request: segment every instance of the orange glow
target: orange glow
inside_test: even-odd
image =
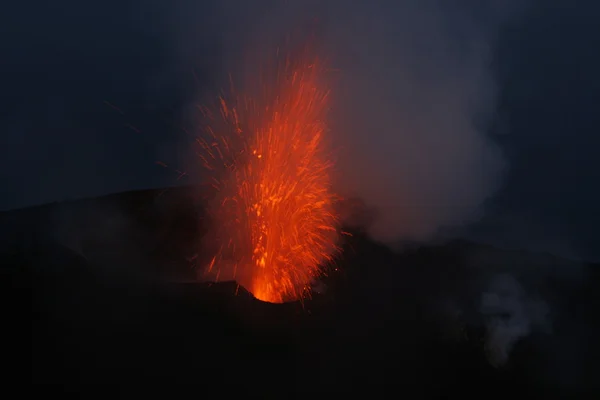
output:
[[[324,71],[321,61],[302,51],[299,58],[286,57],[276,62],[276,70],[267,75],[265,67],[256,79],[260,84],[256,90],[248,89],[242,95],[233,93],[233,100],[220,99],[219,112],[216,116],[208,110],[203,110],[210,122],[206,138],[197,140],[202,148],[200,158],[213,177],[214,196],[209,205],[214,227],[210,234],[211,240],[215,240],[216,253],[205,270],[217,278],[230,275],[258,299],[276,303],[301,299],[309,293],[311,281],[323,273],[323,266],[332,260],[338,250],[338,219],[334,209],[336,197],[331,188],[330,170],[334,166],[324,143],[327,127],[325,119],[328,109],[329,91],[323,86]]]

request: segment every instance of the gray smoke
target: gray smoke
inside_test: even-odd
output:
[[[443,9],[437,2],[383,2],[377,7],[360,2],[344,14],[348,22],[334,26],[331,41],[343,54],[342,81],[338,90],[339,105],[334,120],[334,135],[344,147],[341,154],[339,181],[345,193],[359,196],[378,210],[378,217],[370,228],[371,236],[388,244],[403,239],[420,240],[431,238],[439,228],[465,224],[477,217],[482,203],[496,189],[504,164],[501,154],[485,133],[487,124],[494,111],[495,88],[490,66],[491,56],[489,38],[481,27],[476,15]]]
[[[492,277],[487,288],[481,296],[480,311],[484,318],[486,329],[486,348],[490,362],[494,365],[500,366],[506,363],[515,344],[535,331],[541,331],[548,332],[551,328],[548,304],[540,298],[527,293],[515,277],[508,274],[499,274]]]
[[[320,49],[337,72],[332,74],[333,92],[331,135],[338,161],[337,188],[343,195],[362,198],[368,206],[377,209],[377,216],[370,228],[372,238],[390,244],[403,240],[429,240],[442,228],[461,226],[478,218],[483,202],[496,191],[505,168],[504,158],[487,133],[494,117],[496,93],[492,68],[493,41],[503,23],[517,14],[511,1],[459,2],[451,5],[435,0],[311,1],[291,0],[286,2],[225,0],[220,2],[217,26],[222,33],[219,39],[224,52],[221,61],[225,72],[248,73],[250,58],[254,61],[266,52],[272,52],[284,36],[313,23],[316,28]]]

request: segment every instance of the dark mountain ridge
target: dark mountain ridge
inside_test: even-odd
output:
[[[2,266],[7,324],[9,363],[16,379],[67,384],[154,381],[232,385],[248,392],[273,393],[292,398],[301,391],[342,393],[360,388],[405,387],[419,390],[423,398],[463,393],[499,396],[518,391],[566,398],[596,390],[599,320],[596,313],[600,283],[598,265],[575,262],[548,255],[498,249],[461,240],[438,245],[417,247],[398,253],[372,241],[358,229],[346,240],[342,257],[323,280],[325,290],[302,302],[276,305],[261,302],[231,281],[217,284],[195,282],[192,264],[203,257],[197,253],[205,229],[201,203],[192,187],[132,192],[0,213]],[[22,357],[30,345],[32,356],[30,366]]]

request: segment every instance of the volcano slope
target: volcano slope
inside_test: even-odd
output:
[[[232,281],[215,284],[196,282],[190,264],[204,256],[197,253],[205,229],[203,215],[190,187],[125,193],[92,199],[52,204],[0,214],[4,329],[4,361],[11,382],[58,383],[74,388],[85,383],[129,383],[170,382],[236,388],[245,393],[274,394],[288,399],[304,392],[338,394],[364,388],[418,391],[421,398],[435,398],[457,394],[474,394],[497,397],[520,392],[570,398],[597,392],[599,316],[599,267],[540,254],[502,250],[463,241],[413,248],[397,253],[369,240],[359,229],[346,241],[342,258],[320,286],[323,290],[301,303],[271,304],[258,301]]]

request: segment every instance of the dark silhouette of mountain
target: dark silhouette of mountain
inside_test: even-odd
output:
[[[465,241],[415,247],[396,253],[374,242],[358,229],[344,244],[344,254],[322,283],[328,289],[301,303],[271,304],[260,302],[234,283],[195,283],[192,263],[202,259],[197,250],[206,229],[201,204],[191,187],[123,193],[94,199],[53,204],[0,214],[4,321],[5,371],[12,382],[59,383],[73,389],[85,383],[181,383],[222,387],[252,394],[297,397],[302,393],[353,393],[359,389],[380,389],[388,387],[427,398],[461,395],[507,396],[525,393],[567,399],[597,393],[599,320],[597,313],[600,283],[598,266],[573,262],[548,255],[504,250]]]

